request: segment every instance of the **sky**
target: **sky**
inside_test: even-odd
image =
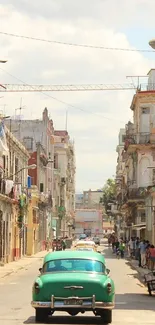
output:
[[[124,49],[142,49],[151,50],[148,44],[149,40],[155,37],[154,15],[155,9],[155,0],[81,0],[77,1],[69,0],[40,0],[36,1],[28,0],[1,0],[0,8],[0,59],[8,59],[7,63],[0,66],[0,84],[10,83],[14,84],[23,82],[29,84],[56,84],[60,85],[75,84],[123,84],[137,82],[136,78],[126,78],[126,76],[146,76],[149,70],[155,67],[155,53],[148,52],[108,50],[57,44],[25,39],[1,34],[3,32],[67,43],[72,43]],[[0,93],[0,111],[7,115],[15,116],[15,109],[20,107],[21,97],[23,106],[22,115],[24,119],[41,119],[43,109],[47,106],[50,116],[53,120],[55,129],[65,129],[66,121],[66,110],[68,113],[68,119],[67,128],[71,138],[75,143],[76,167],[76,192],[90,189],[95,190],[103,187],[107,179],[116,174],[116,164],[117,156],[116,151],[119,129],[124,127],[127,122],[133,118],[130,106],[134,92],[133,90],[113,91],[58,92],[40,93]],[[142,78],[141,83],[146,82],[148,78]]]

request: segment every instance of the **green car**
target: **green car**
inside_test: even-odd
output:
[[[64,311],[73,316],[77,315],[79,312],[84,313],[87,311],[92,311],[95,316],[101,316],[103,324],[107,324],[112,322],[112,310],[114,307],[115,289],[113,280],[109,276],[109,271],[105,265],[105,260],[102,254],[96,252],[82,251],[58,251],[47,254],[44,259],[43,266],[40,270],[40,275],[35,280],[33,287],[32,301],[31,305],[35,308],[37,322],[45,322],[50,314],[51,315],[56,311]]]

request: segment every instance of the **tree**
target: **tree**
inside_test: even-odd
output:
[[[102,204],[103,202],[103,204],[105,208],[105,212],[108,213],[107,209],[108,210],[110,210],[110,206],[107,204],[112,203],[113,203],[114,200],[115,202],[116,196],[116,184],[114,179],[108,178],[110,179],[107,179],[106,183],[103,188],[103,195],[100,201]]]

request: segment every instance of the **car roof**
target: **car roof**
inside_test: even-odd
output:
[[[69,250],[71,251],[61,251],[51,252],[47,254],[44,258],[44,260],[43,264],[44,264],[49,261],[53,260],[64,259],[81,259],[96,260],[105,264],[105,260],[103,255],[97,252],[91,251],[75,251]]]
[[[95,245],[94,241],[88,241],[90,240],[86,241],[80,240],[75,244],[78,245],[89,245],[87,244],[91,245]]]

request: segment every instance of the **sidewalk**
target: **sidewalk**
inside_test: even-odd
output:
[[[40,251],[42,252],[37,253],[34,255],[30,256],[26,256],[17,261],[9,262],[11,263],[4,264],[4,266],[0,266],[0,279],[4,278],[10,275],[10,274],[17,273],[18,271],[23,269],[34,263],[37,260],[35,259],[40,259],[44,258],[44,256],[49,252],[45,251]]]
[[[140,267],[138,265],[138,261],[136,260],[132,260],[128,259],[128,262],[132,268],[136,270],[138,274],[139,278],[140,281],[144,284],[145,284],[144,280],[144,276],[150,272],[151,272],[149,269]]]

